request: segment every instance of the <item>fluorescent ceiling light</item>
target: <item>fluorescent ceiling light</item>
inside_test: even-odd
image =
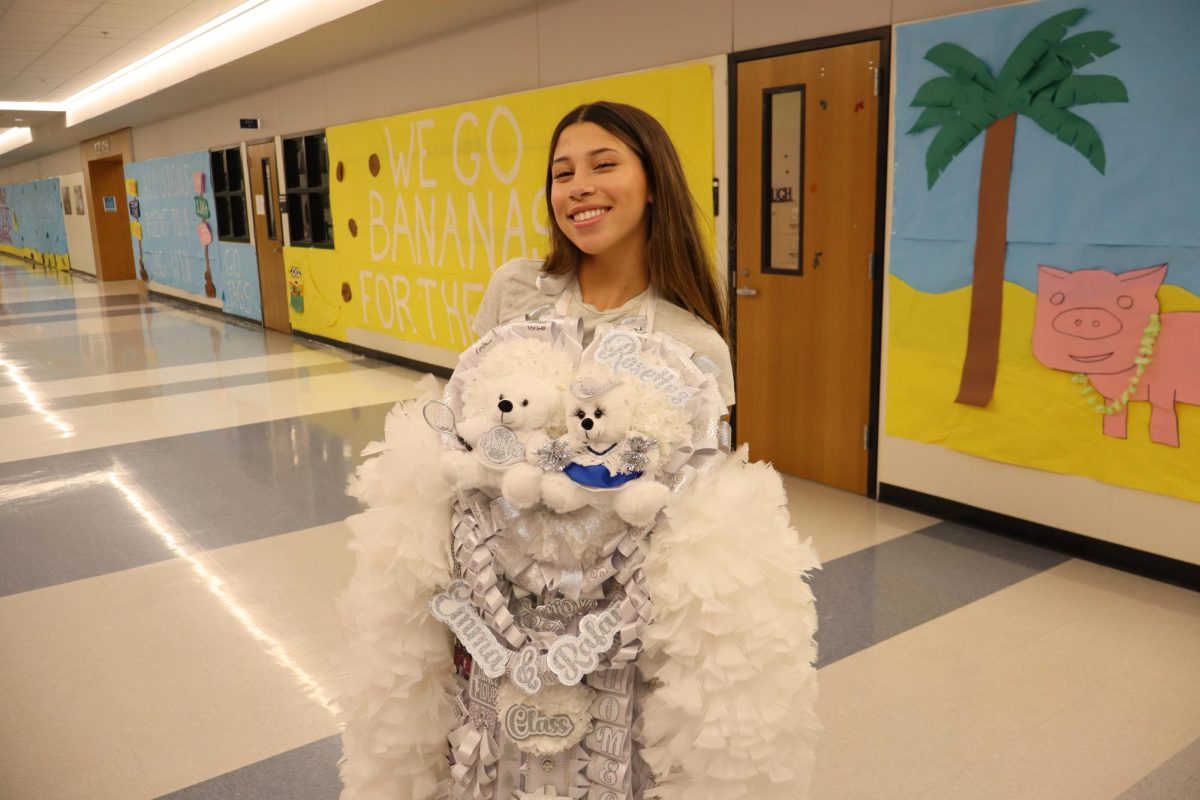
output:
[[[0,100],[0,111],[19,111],[42,112],[60,112],[66,110],[66,103],[40,102],[12,101],[6,101]]]
[[[172,41],[138,60],[116,71],[76,93],[67,99],[63,105],[69,106],[86,96],[114,82],[145,65],[194,40],[214,29],[269,1],[270,0],[247,0],[247,1]]]
[[[31,143],[33,140],[31,128],[27,127],[13,127],[0,134],[0,155],[7,153]]]

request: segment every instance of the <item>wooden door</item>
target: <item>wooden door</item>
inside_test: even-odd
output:
[[[869,493],[868,478],[872,381],[873,303],[876,221],[876,186],[880,107],[876,72],[880,64],[880,41],[870,41],[737,63],[736,70],[736,277],[737,431],[739,442],[749,442],[753,458],[772,461],[781,471],[859,493]]]
[[[283,245],[282,219],[278,201],[279,188],[274,142],[265,142],[247,146],[248,164],[259,276],[264,327],[289,334],[291,329],[288,313],[288,293],[282,249]]]
[[[91,204],[98,256],[97,265],[97,278],[102,281],[116,281],[133,280],[137,278],[129,220],[123,161],[120,155],[88,161],[89,184],[91,188]]]

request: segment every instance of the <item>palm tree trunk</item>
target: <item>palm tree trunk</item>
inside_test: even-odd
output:
[[[976,239],[967,350],[963,365],[957,403],[986,408],[992,398],[997,372],[1000,340],[1009,197],[1016,123],[1016,115],[1012,114],[993,123],[985,132],[983,160],[980,179]]]

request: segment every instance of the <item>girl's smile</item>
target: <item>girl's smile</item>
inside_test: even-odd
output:
[[[559,137],[551,166],[552,187],[550,203],[558,227],[585,256],[633,256],[643,253],[647,234],[647,204],[651,202],[646,174],[639,158],[622,140],[594,123],[576,123],[565,128]]]

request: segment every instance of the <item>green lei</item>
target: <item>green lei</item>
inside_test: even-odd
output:
[[[1098,413],[1108,415],[1116,414],[1123,410],[1135,392],[1143,374],[1150,363],[1161,327],[1160,315],[1156,313],[1150,315],[1149,321],[1143,332],[1137,357],[1134,358],[1135,371],[1126,388],[1117,399],[1111,403],[1105,404],[1090,383],[1087,375],[1083,373],[1073,373],[1071,380],[1075,383],[1082,385],[1081,393],[1091,408]]]

